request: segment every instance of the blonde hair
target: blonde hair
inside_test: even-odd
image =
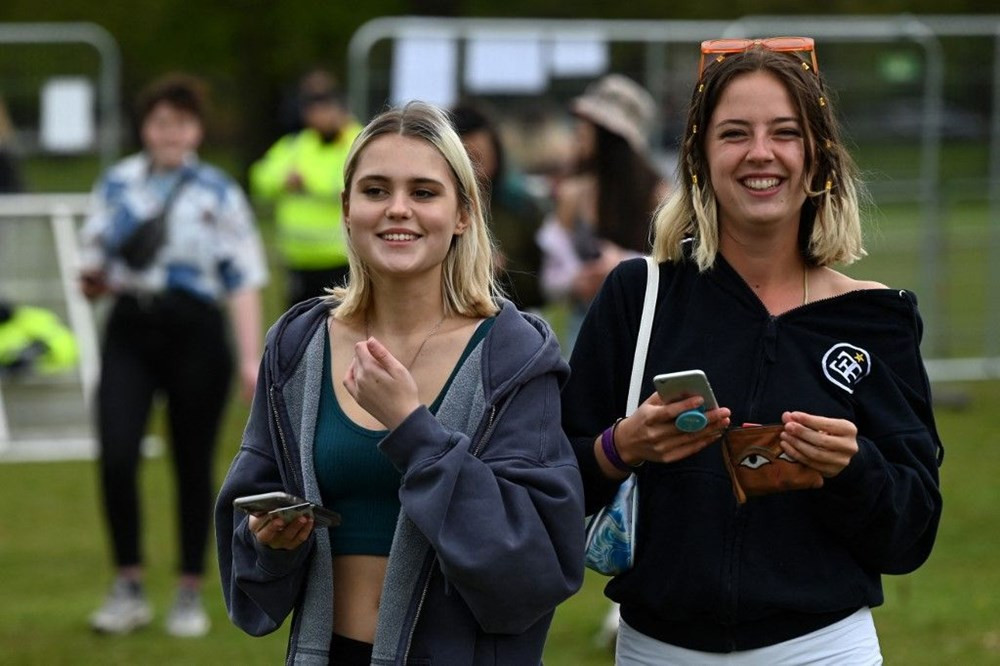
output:
[[[660,261],[675,261],[683,258],[682,240],[693,236],[692,257],[702,272],[713,266],[719,246],[718,214],[716,197],[710,178],[704,137],[714,111],[726,87],[741,75],[763,71],[775,76],[785,87],[798,111],[805,133],[806,200],[800,217],[799,246],[804,259],[810,265],[850,264],[864,256],[860,218],[860,199],[865,196],[854,162],[841,142],[840,130],[819,74],[803,66],[803,61],[793,54],[775,52],[757,45],[744,52],[713,61],[695,86],[678,163],[678,185],[661,205],[654,216],[655,237],[653,255]]]
[[[492,316],[499,310],[498,299],[500,293],[494,272],[494,243],[489,231],[474,168],[462,143],[445,112],[435,106],[421,102],[411,102],[402,107],[387,110],[375,117],[356,138],[347,157],[344,170],[344,192],[349,195],[360,156],[374,139],[389,134],[424,140],[435,147],[449,165],[456,184],[459,207],[467,222],[465,233],[453,237],[442,267],[442,291],[445,313],[474,317]],[[336,306],[338,319],[368,312],[372,305],[372,282],[368,266],[364,264],[349,239],[348,248],[350,277],[347,284],[328,290],[331,306]]]

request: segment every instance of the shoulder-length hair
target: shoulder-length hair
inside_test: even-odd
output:
[[[456,185],[459,207],[467,222],[467,228],[463,234],[454,236],[444,262],[442,274],[442,294],[446,313],[474,317],[491,316],[499,310],[497,299],[500,292],[494,276],[494,244],[489,232],[473,166],[463,145],[445,112],[435,106],[421,102],[411,102],[402,107],[386,110],[374,118],[356,138],[349,152],[344,169],[344,196],[349,197],[360,156],[373,140],[383,135],[392,134],[426,141],[438,151],[449,165]],[[348,317],[367,312],[372,306],[372,281],[369,271],[349,239],[348,248],[350,277],[347,284],[329,290],[331,305],[336,305],[338,317]]]
[[[654,218],[654,256],[660,261],[682,259],[682,240],[693,236],[691,255],[702,272],[712,266],[719,248],[718,210],[705,149],[705,137],[714,111],[727,86],[742,75],[763,71],[771,74],[786,87],[803,127],[805,144],[806,199],[801,212],[798,239],[800,251],[807,264],[818,266],[852,263],[866,254],[862,243],[859,198],[864,192],[855,164],[842,143],[840,129],[820,75],[809,68],[795,54],[770,51],[759,45],[741,53],[728,55],[711,63],[694,89],[678,162],[678,185],[661,205]]]

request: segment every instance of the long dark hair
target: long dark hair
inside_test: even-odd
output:
[[[598,190],[596,231],[597,235],[627,249],[647,253],[650,249],[650,225],[657,202],[654,195],[662,178],[645,156],[636,152],[624,138],[596,124],[596,151],[592,166],[598,182]]]

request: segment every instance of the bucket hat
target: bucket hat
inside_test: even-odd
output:
[[[626,139],[636,152],[645,152],[647,148],[647,141],[656,113],[656,106],[652,97],[646,90],[633,80],[620,74],[607,74],[589,85],[581,96],[574,98],[570,105],[572,113]]]

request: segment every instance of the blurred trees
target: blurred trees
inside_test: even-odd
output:
[[[703,0],[698,3],[666,3],[661,0],[633,0],[628,3],[610,3],[603,0],[437,0],[333,0],[322,2],[303,0],[218,0],[196,3],[190,0],[136,0],[126,3],[79,0],[1,0],[0,22],[44,22],[87,21],[99,24],[114,36],[123,52],[123,100],[130,102],[136,90],[148,80],[169,70],[186,70],[205,76],[213,87],[214,110],[209,141],[235,147],[238,160],[244,164],[259,155],[281,129],[277,121],[280,98],[291,90],[298,75],[309,66],[324,65],[345,79],[347,43],[356,29],[371,18],[389,15],[414,15],[631,19],[689,19],[734,18],[747,14],[818,14],[833,11],[831,7],[781,0],[734,3],[730,0]],[[943,13],[938,0],[839,0],[836,12],[856,14]],[[947,13],[996,13],[995,0],[951,0]]]

